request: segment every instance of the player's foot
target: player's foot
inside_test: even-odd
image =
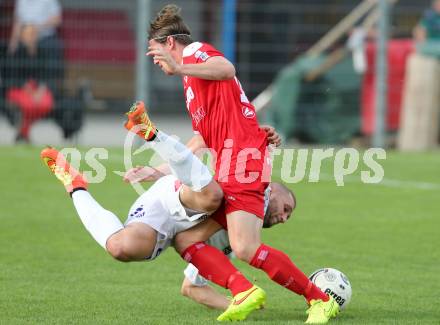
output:
[[[231,303],[225,312],[220,315],[217,319],[219,321],[237,321],[244,320],[252,311],[257,310],[263,308],[266,300],[266,295],[265,291],[255,285],[248,290],[238,294],[233,298]]]
[[[129,112],[126,113],[128,118],[127,122],[124,125],[126,129],[135,133],[145,140],[148,141],[154,140],[157,132],[157,128],[155,126],[149,118],[146,112],[145,106],[142,101],[136,101],[130,108]]]
[[[47,147],[41,151],[40,156],[44,163],[55,176],[62,182],[66,189],[67,193],[72,193],[76,189],[80,188],[87,189],[87,182],[83,175],[75,169],[69,165],[64,156],[54,148],[50,147]]]
[[[309,309],[305,312],[308,314],[308,318],[305,323],[308,324],[324,324],[328,322],[331,318],[335,317],[339,312],[339,306],[337,302],[331,297],[329,297],[329,301],[325,302],[321,300],[311,300]]]

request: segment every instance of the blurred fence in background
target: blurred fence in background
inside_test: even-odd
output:
[[[138,4],[136,0],[121,1],[117,0],[61,0],[62,22],[57,32],[62,45],[62,57],[55,56],[44,63],[60,72],[53,75],[57,88],[52,90],[55,101],[52,112],[41,116],[52,117],[65,130],[64,135],[69,136],[79,129],[84,115],[89,119],[89,113],[107,115],[111,112],[123,113],[135,98],[135,86],[136,74],[148,73],[145,71],[135,71],[137,15]],[[269,1],[247,0],[236,0],[235,62],[240,80],[250,98],[254,98],[271,83],[280,71],[308,49],[357,5],[357,0],[273,0]],[[308,129],[287,136],[298,136],[306,141],[321,142],[345,142],[348,137],[361,132],[361,105],[372,101],[368,86],[364,84],[369,77],[355,74],[350,67],[350,59],[329,73],[327,78],[322,78],[301,87],[295,121]],[[226,45],[222,42],[223,22],[223,0],[182,0],[172,1],[183,8],[183,15],[190,27],[195,39],[212,43],[221,50]],[[157,67],[151,67],[150,73],[145,77],[150,79],[149,98],[153,113],[186,115],[180,78],[167,78]],[[0,44],[2,68],[1,75],[2,87],[1,110],[12,120],[16,119],[7,107],[7,91],[11,84],[10,74],[4,72],[8,67],[7,47],[13,20],[14,0],[0,0]],[[410,38],[412,30],[431,1],[400,0],[392,11],[392,38]],[[151,1],[151,13],[155,13],[169,1]],[[346,122],[336,127],[332,137],[325,133],[325,129],[346,118]],[[374,45],[368,47],[370,66],[374,58]],[[370,125],[362,125],[363,130],[366,135],[371,134]],[[396,130],[398,123],[395,116],[390,129]],[[325,112],[319,110],[325,103],[330,109]],[[397,71],[396,84],[402,76],[402,71]],[[24,58],[21,67],[26,66],[31,60]],[[348,38],[344,37],[339,45],[344,44]],[[281,116],[288,121],[291,116]],[[400,110],[399,103],[394,110]],[[345,132],[346,136],[336,137]]]

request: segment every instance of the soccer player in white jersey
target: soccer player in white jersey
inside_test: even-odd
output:
[[[113,213],[103,208],[90,194],[87,190],[87,181],[81,174],[70,166],[64,157],[55,149],[50,147],[42,150],[41,157],[46,165],[63,184],[73,200],[74,205],[82,222],[93,238],[115,258],[121,261],[135,261],[155,258],[167,247],[176,233],[192,227],[203,220],[206,215],[215,211],[222,201],[222,192],[205,165],[184,145],[155,128],[154,137],[156,138],[152,145],[153,149],[167,161],[172,172],[180,182],[171,176],[162,178],[137,200],[131,210],[125,227]],[[227,268],[234,271],[234,278],[230,281],[240,281],[250,283],[229,261],[218,249],[208,245],[204,245],[215,257],[216,262],[221,261],[222,269]],[[126,127],[132,131],[133,119],[139,118],[131,110]],[[244,308],[250,308],[245,301],[240,305]],[[226,283],[217,283],[226,288],[230,288]],[[148,131],[148,127],[138,132],[142,133]],[[208,266],[212,261],[207,261]]]
[[[42,151],[41,156],[50,169],[64,185],[73,198],[74,205],[81,220],[94,239],[102,246],[116,259],[124,262],[145,260],[150,261],[156,258],[171,245],[177,234],[205,221],[207,213],[198,213],[189,215],[187,211],[194,212],[182,206],[179,197],[180,182],[173,174],[161,177],[144,193],[137,199],[129,210],[129,215],[123,227],[118,218],[100,206],[87,191],[87,183],[84,177],[67,163],[63,155],[53,148],[47,148]],[[193,264],[189,264],[184,271],[185,276],[181,289],[181,293],[196,302],[215,309],[225,310],[230,305],[230,300],[210,287],[207,280],[200,275],[198,270]],[[284,204],[292,204],[292,211],[296,205],[296,200],[290,203],[290,198],[277,190],[270,192],[267,210],[264,220],[264,227],[269,228],[277,224],[286,222],[291,215],[281,215]],[[218,231],[211,227],[213,235],[209,236],[206,244],[217,248],[230,259],[234,257],[230,245],[226,229],[219,229],[226,226],[226,215],[222,206],[216,213],[215,220],[222,220],[217,226]],[[284,186],[278,183],[271,183],[271,187],[278,188]],[[107,234],[116,231],[106,240]]]

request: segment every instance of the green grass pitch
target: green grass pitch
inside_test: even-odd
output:
[[[182,273],[185,264],[171,248],[152,263],[121,263],[113,260],[96,244],[83,227],[62,187],[39,160],[39,147],[0,147],[1,196],[0,202],[0,324],[202,324],[213,323],[219,312],[195,304],[179,295]],[[264,242],[287,252],[294,262],[308,274],[321,267],[335,267],[346,273],[352,283],[353,295],[351,304],[332,324],[440,324],[439,296],[440,292],[440,154],[436,152],[421,154],[402,154],[391,152],[383,163],[387,185],[366,185],[359,182],[359,172],[351,177],[344,187],[337,187],[334,181],[327,179],[317,183],[302,182],[292,185],[298,200],[298,207],[289,223],[264,231]],[[236,262],[248,277],[256,280],[268,293],[267,307],[262,311],[253,313],[246,322],[250,324],[302,324],[305,319],[305,304],[303,299],[270,282],[263,273]],[[107,160],[102,161],[107,170],[107,177],[103,183],[90,185],[90,191],[103,206],[114,212],[124,221],[129,207],[138,194],[111,171],[124,169],[121,149],[111,149]],[[332,162],[323,165],[324,174],[332,174]],[[424,189],[424,183],[435,185]]]

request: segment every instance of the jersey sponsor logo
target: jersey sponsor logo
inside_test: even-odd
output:
[[[199,50],[197,50],[195,54],[196,59],[197,58],[199,58],[203,61],[206,61],[209,57],[209,55],[205,52],[203,52]]]
[[[226,198],[229,200],[235,201],[237,199],[233,196],[230,195]]]
[[[194,122],[195,126],[199,126],[198,125],[202,119],[206,116],[206,113],[203,107],[199,107],[194,113],[191,113],[191,116]]]
[[[255,111],[254,111],[248,107],[244,106],[242,108],[242,112],[244,117],[250,119],[254,118],[256,114],[255,115]]]
[[[136,208],[136,210],[130,214],[130,217],[139,218],[143,217],[145,215],[145,211],[143,209],[143,205],[139,206],[141,207]]]

